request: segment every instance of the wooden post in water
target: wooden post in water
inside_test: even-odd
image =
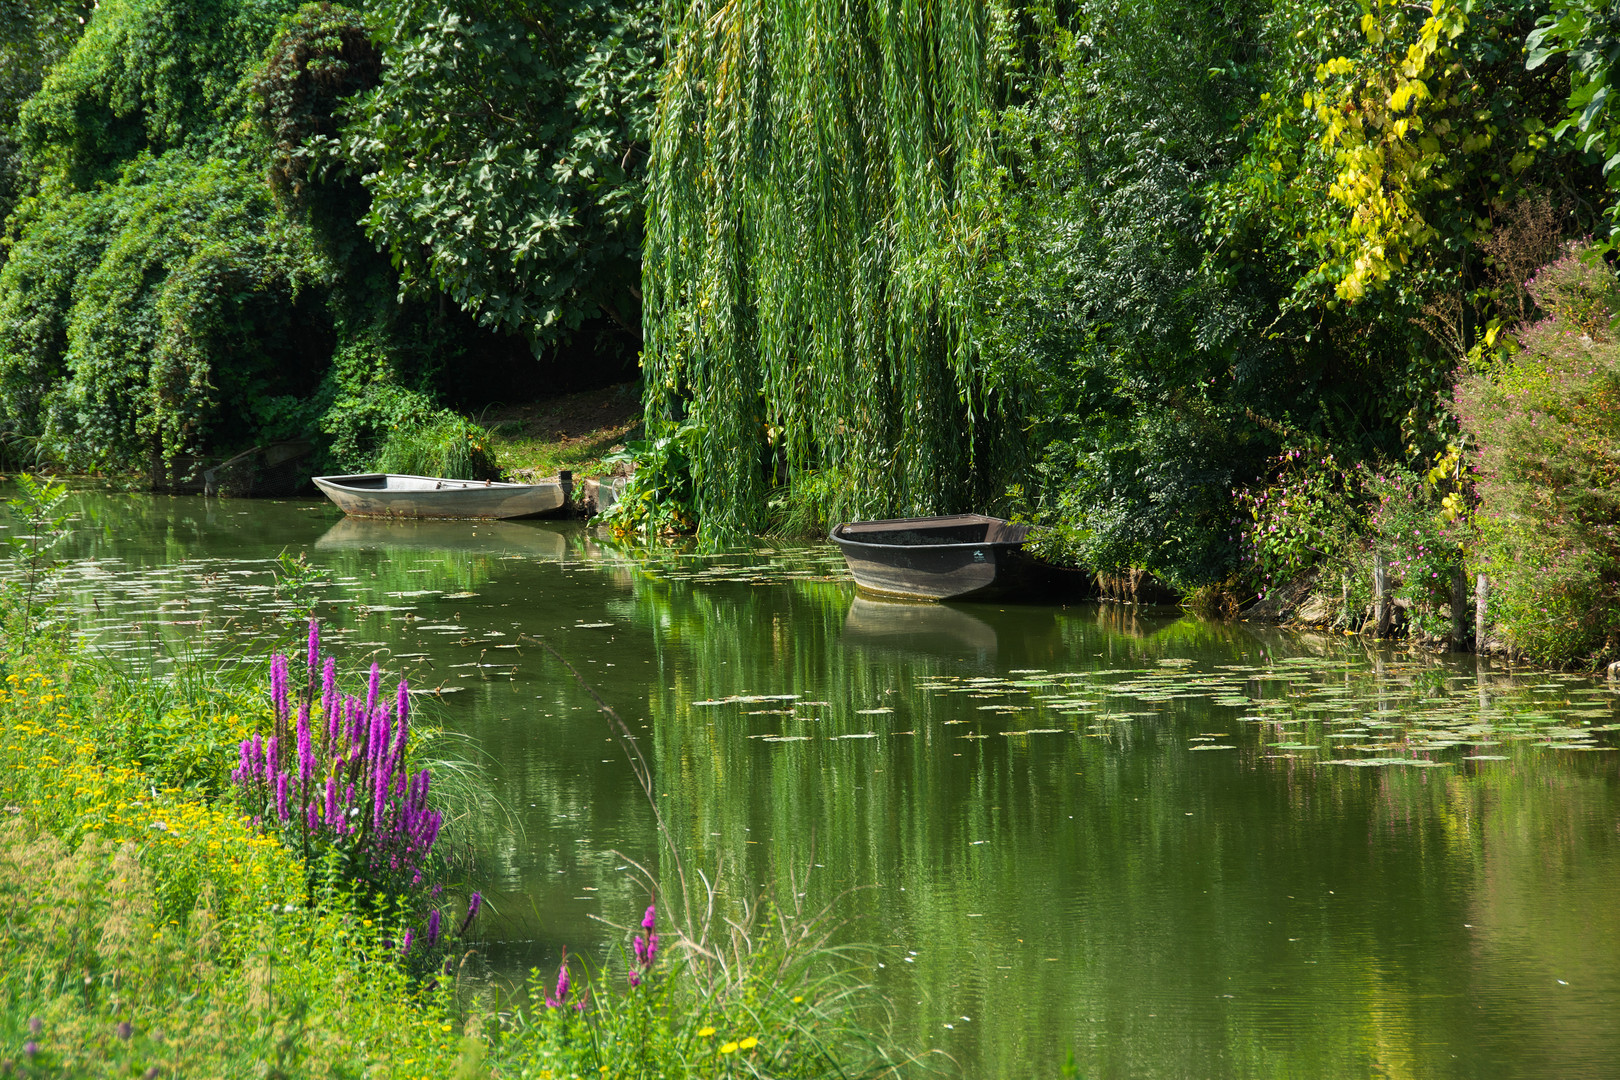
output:
[[[1383,554],[1375,554],[1373,564],[1373,586],[1375,617],[1375,637],[1386,637],[1390,633],[1391,625],[1390,600],[1387,587],[1387,566]]]
[[[165,473],[162,439],[160,434],[153,434],[149,450],[150,487],[153,492],[164,492],[167,488]]]
[[[1466,573],[1459,564],[1452,572],[1451,619],[1450,647],[1454,651],[1468,651],[1468,611],[1470,604],[1467,589]]]
[[[1487,641],[1487,625],[1488,579],[1484,573],[1478,573],[1475,582],[1475,652],[1483,652]]]

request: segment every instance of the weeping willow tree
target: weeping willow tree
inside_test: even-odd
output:
[[[1018,450],[1010,390],[978,364],[963,277],[978,236],[967,193],[992,165],[989,131],[1011,37],[1010,20],[998,5],[935,0],[669,0],[665,15],[669,57],[653,139],[644,258],[644,368],[649,426],[654,434],[695,426],[693,465],[702,528],[712,536],[759,530],[783,484],[818,489],[831,511],[856,516],[944,512],[984,505],[1002,489]]]

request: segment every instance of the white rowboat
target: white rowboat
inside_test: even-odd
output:
[[[523,484],[373,473],[313,478],[314,483],[346,514],[362,517],[469,519],[505,519],[537,516],[558,512],[567,505],[568,492],[560,481]]]

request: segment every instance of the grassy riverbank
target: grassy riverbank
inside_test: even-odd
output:
[[[561,470],[569,470],[581,478],[606,472],[600,461],[614,448],[639,435],[642,424],[640,389],[638,383],[626,383],[595,390],[542,399],[527,403],[492,407],[481,419],[490,432],[492,450],[504,476],[555,476]]]
[[[634,948],[590,966],[572,963],[573,988],[555,973],[535,974],[532,1001],[554,1000],[558,1007],[502,1008],[491,983],[466,974],[478,971],[476,940],[459,939],[428,969],[401,960],[402,925],[376,902],[330,880],[310,896],[304,861],[240,810],[229,774],[241,738],[271,730],[270,696],[256,681],[231,684],[203,671],[172,683],[119,679],[51,634],[18,633],[14,620],[0,654],[0,913],[0,1076],[375,1076],[650,1077],[875,1075],[889,1071],[886,1054],[850,1020],[851,986],[836,955],[814,947],[791,927],[718,942],[673,928],[650,909]],[[649,950],[646,935],[660,931],[666,942]]]

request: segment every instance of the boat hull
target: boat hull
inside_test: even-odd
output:
[[[841,550],[859,588],[879,595],[927,600],[987,600],[1004,598],[1039,599],[1065,593],[1064,571],[1039,562],[1022,550],[1028,527],[979,514],[847,523],[834,528],[830,538]]]
[[[513,484],[385,474],[357,474],[345,476],[315,477],[313,482],[345,513],[357,517],[451,519],[513,519],[557,513],[567,505],[567,493],[562,483]]]

